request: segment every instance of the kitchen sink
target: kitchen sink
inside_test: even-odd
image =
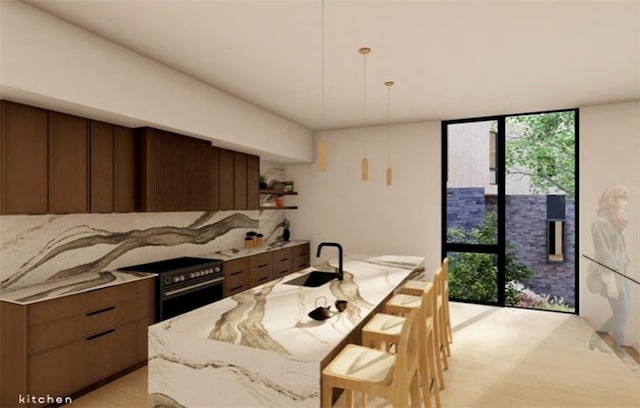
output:
[[[316,271],[311,272],[288,281],[283,283],[287,284],[300,286],[313,287],[318,287],[334,279],[338,278],[338,274],[334,272]]]

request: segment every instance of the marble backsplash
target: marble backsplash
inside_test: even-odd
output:
[[[245,232],[254,231],[264,233],[264,246],[281,239],[285,210],[263,210],[200,212],[90,214],[0,216],[0,289],[16,288],[42,283],[48,280],[113,269],[125,266],[184,256],[196,256],[217,251],[243,247]],[[284,177],[284,169],[280,163],[261,160],[260,168],[268,183],[275,180],[282,181]],[[271,198],[265,195],[260,198],[263,203]]]
[[[0,216],[0,288],[17,288],[40,283],[52,279],[79,275],[83,273],[117,269],[124,266],[183,256],[195,256],[220,250],[244,247],[245,232],[254,231],[264,233],[265,245],[281,238],[284,210],[252,210],[245,211],[103,214],[82,214],[27,216]]]

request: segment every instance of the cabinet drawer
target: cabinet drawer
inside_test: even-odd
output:
[[[223,268],[224,278],[223,285],[223,296],[227,297],[245,290],[249,288],[250,274],[249,257],[245,257],[223,262]]]
[[[226,281],[223,287],[223,297],[228,297],[244,291],[250,288],[249,283],[243,284],[227,284]]]
[[[126,297],[126,292],[129,292],[128,285],[124,284],[93,290],[85,293],[85,301],[84,310],[87,314],[99,312],[107,308],[112,307],[122,299]]]
[[[115,306],[110,306],[103,309],[94,311],[86,314],[85,323],[84,337],[89,337],[106,331],[112,329],[116,326],[116,318],[118,307],[121,305],[113,305]]]
[[[56,299],[36,303],[28,306],[28,325],[32,326],[52,321],[79,314],[83,309],[84,299],[85,293],[75,295],[67,296]]]
[[[223,271],[225,282],[228,280],[240,280],[245,279],[248,283],[249,271],[249,258],[245,257],[229,261],[225,261],[223,265]]]
[[[85,369],[87,385],[95,383],[136,364],[143,360],[142,355],[139,349],[142,340],[146,341],[146,328],[139,322],[133,322],[95,335],[85,339]]]
[[[118,353],[123,352],[127,352],[127,350],[117,350],[115,346],[115,340],[121,328],[112,328],[85,338],[86,346],[84,362],[85,364],[84,369],[85,371],[87,384],[92,384],[114,373],[115,360]],[[134,348],[135,343],[129,344],[129,349]]]
[[[299,245],[292,247],[293,251],[293,268],[295,272],[299,270],[304,269],[310,266],[310,247],[308,243]]]
[[[29,327],[27,338],[27,353],[31,354],[46,350],[54,347],[67,344],[82,339],[84,331],[84,323],[85,316],[81,315],[77,315]]]
[[[284,248],[272,252],[273,275],[275,278],[286,275],[293,272],[293,253],[292,248]]]
[[[268,252],[263,254],[254,255],[249,258],[250,268],[250,286],[253,287],[267,282],[272,279],[272,254]]]

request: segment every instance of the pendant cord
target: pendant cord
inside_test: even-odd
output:
[[[387,162],[389,168],[390,166],[390,122],[391,100],[391,86],[388,86],[388,93],[387,114]]]
[[[325,124],[325,84],[325,0],[321,0],[321,131],[324,130]]]
[[[367,74],[367,67],[366,60],[367,54],[363,54],[363,74],[364,72],[363,79],[363,126],[367,125],[366,124],[367,112]],[[364,157],[367,158],[367,145],[365,137],[364,146]]]

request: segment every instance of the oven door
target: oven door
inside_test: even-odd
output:
[[[161,321],[190,311],[217,301],[223,299],[223,283],[224,277],[218,279],[201,282],[190,282],[184,285],[178,285],[161,288],[159,296],[159,303],[157,313],[157,320]]]

